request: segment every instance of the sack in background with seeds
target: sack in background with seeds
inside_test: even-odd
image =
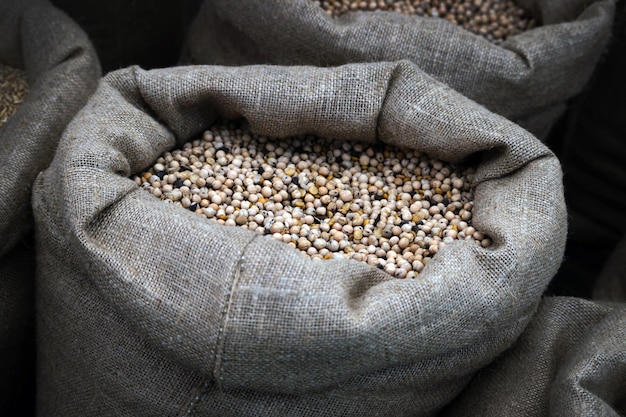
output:
[[[388,10],[413,11],[410,15],[393,11],[369,11],[371,2],[377,10],[379,1],[365,1],[366,11],[359,7],[334,17],[320,6],[335,3],[334,9],[341,10],[343,2],[324,0],[269,1],[265,0],[206,0],[190,29],[181,59],[181,63],[231,65],[264,64],[332,66],[355,62],[375,62],[407,59],[415,63],[427,73],[492,111],[519,124],[541,139],[545,139],[551,127],[564,111],[569,100],[580,92],[587,82],[609,38],[614,12],[613,0],[586,1],[582,0],[517,0],[517,4],[495,9],[508,2],[493,0],[479,1],[480,7],[469,7],[473,2],[464,2],[464,12],[473,17],[465,24],[457,7],[461,2],[425,1],[385,1]],[[518,10],[526,11],[528,18],[534,20],[534,28],[525,23],[524,30],[496,44],[480,34],[481,29],[490,36],[498,31],[507,30],[509,21],[516,21]],[[515,8],[515,13],[507,17],[503,15],[507,8]],[[405,3],[422,4],[421,15],[417,14],[419,8]],[[494,10],[481,10],[490,5]]]

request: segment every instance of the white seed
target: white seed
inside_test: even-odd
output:
[[[318,238],[314,240],[313,245],[315,248],[319,250],[325,247],[326,247],[326,241],[320,238]]]

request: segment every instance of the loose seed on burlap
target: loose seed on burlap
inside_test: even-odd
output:
[[[491,240],[472,227],[472,200],[471,183],[475,171],[470,167],[466,169],[434,159],[413,150],[397,148],[378,143],[340,142],[306,136],[284,139],[269,139],[232,124],[214,126],[199,139],[187,143],[180,149],[167,152],[147,171],[133,177],[137,184],[158,198],[191,210],[223,225],[243,227],[287,243],[313,259],[347,258],[369,263],[398,278],[414,278],[440,249],[456,240],[469,240],[488,248]]]
[[[26,80],[26,76],[25,71],[0,64],[0,129],[15,112],[23,100],[28,91],[28,86]]]
[[[389,11],[412,15],[443,18],[491,41],[497,43],[504,41],[508,37],[515,35],[536,26],[536,22],[525,10],[518,6],[511,0],[366,0],[312,0],[328,12],[331,16],[335,17],[351,11]]]

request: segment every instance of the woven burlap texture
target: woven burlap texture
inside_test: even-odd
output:
[[[493,417],[506,415],[530,417],[553,416],[607,416],[618,417],[626,414],[626,304],[593,302],[588,300],[564,297],[555,297],[542,300],[537,312],[530,324],[512,348],[487,367],[479,372],[469,386],[440,416],[445,417],[478,416]]]
[[[496,45],[443,19],[427,17],[408,16],[393,12],[351,12],[334,19],[311,0],[205,0],[190,30],[182,59],[183,63],[228,65],[267,64],[333,66],[356,62],[376,62],[409,59],[429,74],[491,110],[521,125],[542,139],[566,108],[567,100],[579,93],[587,82],[610,34],[614,11],[613,0],[520,0],[519,4],[531,10],[542,26],[512,37],[500,45]]]
[[[38,267],[39,403],[40,415],[95,416],[106,408],[108,415],[295,416],[429,416],[457,395],[475,372],[512,344],[531,318],[542,293],[561,262],[567,229],[560,164],[552,153],[531,134],[428,76],[407,60],[396,63],[355,64],[334,68],[259,66],[245,67],[181,67],[148,72],[133,67],[107,75],[90,101],[68,127],[51,166],[35,182],[34,203],[40,255]],[[480,159],[475,179],[474,226],[491,236],[495,244],[487,250],[467,241],[445,246],[415,280],[398,280],[365,263],[344,260],[312,261],[287,245],[238,227],[227,228],[182,208],[161,201],[140,188],[128,177],[149,167],[161,153],[194,138],[220,118],[245,118],[254,132],[276,138],[305,133],[345,140],[377,141],[414,148],[440,159],[457,162],[472,156]]]
[[[0,188],[2,192],[0,203],[0,413],[3,406],[21,386],[23,378],[30,375],[27,369],[33,367],[24,363],[25,355],[35,350],[27,347],[33,342],[35,261],[34,246],[28,235],[33,229],[31,205],[31,188],[37,174],[49,165],[64,128],[95,90],[100,76],[100,68],[95,52],[83,31],[68,17],[45,0],[26,0],[22,1],[0,0],[0,63],[24,69],[27,74],[30,91],[17,111],[0,130]]]

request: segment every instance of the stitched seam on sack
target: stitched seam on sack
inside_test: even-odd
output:
[[[232,284],[229,292],[226,297],[226,302],[222,311],[222,324],[220,327],[214,357],[215,364],[213,374],[219,391],[223,392],[221,379],[222,369],[221,353],[224,345],[224,338],[235,291],[238,284],[242,269],[242,265],[245,260],[245,254],[250,244],[256,239],[263,236],[255,235],[245,244],[233,273]],[[207,395],[210,384],[210,376],[202,384],[199,394],[194,397],[187,410],[185,417],[192,416],[195,408]]]
[[[187,409],[185,413],[182,417],[189,417],[193,416],[194,410],[198,403],[203,400],[206,396],[208,389],[210,385],[210,378],[206,378],[202,384],[199,390],[200,391],[192,400]]]

